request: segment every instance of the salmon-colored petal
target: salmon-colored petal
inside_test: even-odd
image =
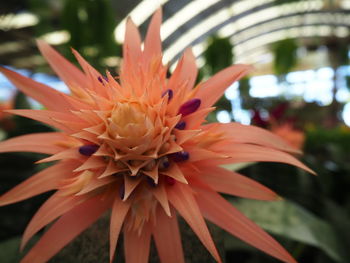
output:
[[[301,153],[298,149],[293,148],[286,142],[283,139],[269,131],[258,127],[249,125],[245,125],[238,123],[228,123],[226,124],[211,124],[203,126],[203,130],[212,129],[213,131],[222,133],[222,138],[228,141],[238,143],[243,143],[256,144],[273,148],[283,151],[294,153]]]
[[[61,192],[58,191],[54,194],[43,204],[32,218],[27,227],[23,235],[21,245],[22,250],[32,236],[45,226],[60,216],[64,214],[76,206],[87,200],[89,197],[88,195],[82,196],[63,196]]]
[[[127,20],[125,34],[125,39],[123,47],[123,55],[125,66],[125,71],[124,70],[125,74],[127,70],[134,69],[138,67],[138,64],[141,58],[141,40],[140,35],[138,29],[131,19],[129,17]]]
[[[178,63],[172,75],[169,80],[168,87],[168,89],[174,90],[176,93],[180,86],[181,87],[186,88],[184,89],[188,90],[192,89],[195,83],[197,76],[197,72],[198,72],[196,64],[196,60],[192,51],[189,47],[184,53],[184,54]],[[186,85],[181,85],[183,83]]]
[[[144,47],[143,56],[145,60],[146,65],[147,64],[154,59],[161,56],[162,53],[161,48],[160,29],[162,17],[162,13],[161,9],[158,9],[154,14],[152,17],[147,33],[145,40]]]
[[[212,77],[208,80],[200,84],[200,87],[195,97],[201,99],[201,104],[200,108],[206,108],[211,106],[222,96],[224,92],[233,82],[238,81],[242,77],[246,75],[252,68],[251,66],[238,64],[227,68],[217,73]]]
[[[278,195],[268,188],[257,182],[236,172],[233,172],[223,168],[215,166],[209,166],[201,165],[200,168],[201,169],[195,179],[205,183],[205,184],[209,186],[216,191],[223,193],[242,197],[246,198],[250,198],[260,200],[276,200],[278,197]]]
[[[112,209],[111,217],[110,222],[110,262],[112,262],[114,257],[116,247],[121,228],[124,222],[124,220],[129,210],[130,206],[130,200],[124,201],[121,200],[119,196],[116,196],[114,202]]]
[[[66,149],[57,143],[67,140],[68,136],[62,133],[56,132],[51,132],[49,133],[40,133],[24,135],[9,139],[5,141],[0,142],[0,152],[32,152],[48,154],[54,154],[60,151]]]
[[[42,163],[49,162],[66,159],[81,159],[82,157],[82,156],[79,152],[78,148],[71,148],[64,150],[57,153],[51,156],[40,160],[35,163]],[[77,165],[81,162],[78,162]]]
[[[189,147],[185,149],[189,152],[190,156],[190,161],[193,162],[211,159],[223,159],[221,158],[227,159],[228,157],[228,155],[223,154],[208,150],[203,148],[195,147]]]
[[[112,201],[110,198],[107,199],[100,196],[96,196],[74,208],[64,215],[56,222],[52,226],[42,237],[21,261],[21,263],[42,263],[46,262],[78,235],[92,224],[106,211],[111,207]]]
[[[184,258],[183,251],[178,223],[177,218],[175,211],[173,211],[173,216],[171,217],[167,216],[162,208],[158,207],[156,217],[156,223],[152,231],[152,232],[157,249],[160,260],[163,263],[185,263]]]
[[[167,195],[164,184],[161,183],[156,187],[153,188],[152,191],[153,194],[160,204],[164,210],[167,215],[168,216],[170,217],[171,216],[169,204]]]
[[[264,231],[241,213],[222,197],[215,192],[208,189],[197,188],[196,190],[198,194],[195,197],[199,207],[205,218],[242,240],[255,247],[285,262],[292,263],[297,263],[292,257],[283,247]]]
[[[51,110],[64,111],[71,108],[69,103],[64,99],[65,95],[53,89],[48,86],[35,81],[29,78],[23,76],[17,73],[6,68],[0,67],[0,72],[4,74],[14,85],[24,93],[42,104],[46,107]]]
[[[94,169],[98,168],[103,167],[108,164],[100,157],[99,157],[92,155],[80,166],[74,170],[75,172],[82,171],[89,169]]]
[[[20,184],[16,186],[4,194],[0,198],[0,206],[2,206],[18,202],[36,195],[55,189],[57,189],[61,180],[70,175],[72,170],[76,167],[76,164],[72,162],[63,162],[52,166],[32,176]]]
[[[167,188],[168,197],[170,202],[190,226],[195,233],[217,262],[221,262],[221,260],[208,229],[200,211],[196,201],[193,196],[191,188],[187,185],[180,183],[175,183],[175,184]]]
[[[21,116],[33,119],[41,122],[54,127],[63,131],[69,132],[73,132],[74,130],[66,126],[55,120],[54,119],[60,120],[65,118],[69,119],[71,115],[65,114],[63,113],[46,110],[7,110],[7,112]]]
[[[40,51],[50,65],[51,68],[57,73],[61,80],[65,82],[68,86],[72,86],[82,88],[86,87],[88,83],[86,78],[82,71],[75,66],[62,56],[53,48],[45,42],[41,40],[37,40],[37,44]]]
[[[257,162],[277,162],[289,164],[300,168],[312,174],[316,173],[313,171],[298,160],[289,154],[270,148],[260,146],[256,145],[242,144],[227,144],[226,142],[218,143],[211,147],[212,150],[217,151],[223,154],[230,156],[230,158],[217,161],[217,163],[223,164],[232,163]]]
[[[124,226],[124,242],[125,258],[125,262],[128,263],[146,263],[148,262],[151,237],[151,234],[150,227],[147,223],[143,228],[140,234],[136,231],[132,230],[130,231],[126,231]]]

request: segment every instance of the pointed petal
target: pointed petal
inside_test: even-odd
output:
[[[65,117],[69,118],[69,115],[62,113],[46,110],[8,110],[7,112],[21,116],[33,119],[46,124],[50,126],[52,126],[63,131],[70,132],[74,131],[73,130],[53,119],[64,119]]]
[[[167,194],[165,190],[164,184],[160,184],[156,187],[152,188],[152,192],[155,197],[161,205],[163,208],[167,216],[171,216],[169,204]]]
[[[87,85],[87,80],[84,74],[75,66],[62,56],[53,48],[45,42],[41,40],[37,40],[37,44],[42,54],[48,62],[50,66],[58,75],[68,86],[73,85],[71,86],[83,88]]]
[[[276,200],[278,197],[278,195],[268,188],[257,182],[236,172],[233,172],[223,168],[215,166],[206,166],[200,165],[201,170],[195,180],[199,180],[209,186],[216,191],[223,193],[242,197],[246,198],[250,198],[260,200]]]
[[[21,263],[42,263],[46,262],[65,246],[73,239],[97,220],[105,211],[111,207],[111,198],[104,199],[100,196],[96,196],[74,208],[64,215],[56,222],[52,226],[42,237],[21,261]]]
[[[124,220],[129,210],[131,204],[130,200],[124,201],[121,200],[119,196],[116,196],[114,202],[112,209],[111,217],[110,222],[110,262],[112,262],[114,257],[116,247],[121,228],[124,222]]]
[[[200,87],[195,97],[201,99],[202,102],[200,108],[206,108],[212,106],[223,94],[226,89],[234,82],[238,80],[249,72],[253,68],[250,66],[237,64],[239,65],[234,65],[219,72],[212,77],[208,80],[200,84]]]
[[[147,33],[144,45],[144,50],[143,55],[146,62],[147,63],[149,63],[154,57],[158,57],[161,56],[161,48],[160,29],[162,17],[162,12],[160,8],[154,13],[154,14],[151,20]]]
[[[65,148],[55,143],[60,142],[67,140],[68,137],[62,133],[56,132],[50,132],[48,133],[40,133],[24,135],[9,139],[5,141],[0,142],[0,152],[34,152],[48,154],[54,154],[60,151],[65,149]]]
[[[175,211],[173,211],[173,216],[171,217],[167,216],[164,212],[162,208],[158,207],[156,216],[157,220],[156,224],[152,231],[154,239],[158,252],[158,254],[162,263],[185,263],[184,258],[182,245],[179,228]]]
[[[169,80],[168,89],[174,90],[175,91],[180,87],[182,87],[181,83],[186,83],[184,87],[184,89],[188,90],[192,89],[195,83],[197,76],[197,72],[198,72],[194,55],[191,49],[189,47],[184,53],[183,57],[180,60],[174,72]]]
[[[204,190],[205,189],[196,188],[197,195],[195,197],[199,206],[201,211],[207,219],[240,239],[257,248],[285,262],[292,263],[297,263],[283,247],[264,231],[262,229],[247,218],[222,197],[215,192],[208,189]]]
[[[300,153],[300,151],[292,147],[280,137],[267,130],[263,129],[259,127],[248,125],[244,125],[239,123],[233,123],[222,124],[210,124],[203,127],[205,129],[212,129],[216,132],[223,132],[223,138],[229,141],[239,143],[243,143],[256,144],[273,148],[283,151],[294,153]]]
[[[14,85],[24,93],[42,104],[46,107],[51,110],[63,111],[70,108],[70,106],[64,98],[66,96],[60,92],[45,85],[23,76],[17,73],[6,68],[0,67],[0,72],[4,74]]]
[[[189,184],[188,183],[184,175],[181,170],[176,163],[172,163],[169,169],[166,170],[161,172],[163,174],[173,178],[178,181],[185,184]]]
[[[45,169],[34,175],[29,178],[20,184],[16,186],[4,194],[0,198],[0,206],[2,206],[18,202],[36,195],[58,188],[60,181],[70,175],[72,170],[76,167],[76,164],[72,162],[62,162]]]
[[[141,55],[141,40],[140,35],[138,29],[131,19],[129,17],[127,20],[125,34],[125,39],[123,47],[123,54],[125,66],[126,70],[134,69],[137,68],[138,62],[140,61]]]
[[[82,156],[77,148],[68,148],[68,149],[61,151],[51,156],[40,160],[35,163],[42,163],[54,161],[68,159],[81,159]],[[75,164],[79,164],[81,162],[79,162]]]
[[[25,231],[23,235],[21,245],[22,250],[32,236],[45,226],[60,216],[64,214],[76,206],[80,204],[89,198],[89,195],[82,196],[76,197],[78,196],[63,196],[61,192],[58,191],[54,194],[43,204],[32,218]]]
[[[221,262],[221,260],[215,246],[208,229],[193,195],[191,192],[192,190],[188,186],[181,183],[177,183],[167,188],[168,196],[169,200],[171,203],[179,213],[187,222],[195,233],[217,262]]]
[[[141,180],[140,178],[131,178],[131,176],[127,175],[125,175],[124,178],[125,188],[123,201],[126,201],[131,194],[138,185],[140,184]]]
[[[217,151],[230,156],[230,158],[217,161],[222,164],[233,163],[256,162],[277,162],[289,164],[300,168],[312,174],[316,173],[313,171],[298,160],[289,154],[273,149],[265,147],[255,145],[243,144],[229,144],[226,142],[222,143],[218,143],[211,147],[213,151],[217,150]]]
[[[148,262],[149,254],[151,233],[149,225],[145,225],[142,230],[140,236],[137,231],[124,231],[124,243],[125,257],[126,263],[146,263]]]

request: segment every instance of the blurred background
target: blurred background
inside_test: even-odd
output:
[[[163,9],[163,23],[161,31],[164,53],[164,63],[169,64],[171,72],[185,47],[192,46],[200,71],[198,81],[204,80],[224,68],[234,63],[254,64],[255,70],[244,79],[231,85],[218,103],[216,111],[208,117],[208,121],[230,122],[235,121],[259,126],[268,129],[284,138],[292,145],[304,151],[303,161],[318,173],[317,178],[292,167],[265,163],[241,168],[242,173],[259,181],[270,187],[285,199],[278,202],[263,202],[231,198],[232,203],[281,242],[299,262],[315,263],[350,262],[350,112],[350,0],[142,0],[13,0],[0,2],[0,64],[67,93],[67,88],[52,72],[36,47],[35,40],[42,39],[49,43],[75,64],[70,47],[78,50],[88,61],[102,73],[107,69],[117,73],[121,60],[121,53],[126,17],[131,16],[144,35],[152,13],[161,5]],[[2,263],[19,262],[18,246],[19,238],[29,220],[49,193],[15,205],[0,208],[0,259]],[[0,194],[4,192],[42,168],[32,163],[42,156],[26,153],[0,154]],[[32,120],[12,116],[0,111],[0,140],[27,133],[48,131],[52,129]],[[255,263],[277,261],[227,235],[225,239],[226,262]],[[42,108],[39,104],[20,93],[0,74],[0,109],[21,108]]]

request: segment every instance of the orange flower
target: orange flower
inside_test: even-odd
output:
[[[0,152],[25,151],[38,152],[52,155],[40,162],[59,161],[50,167],[36,174],[0,197],[0,205],[10,204],[53,189],[57,190],[42,206],[34,216],[25,231],[21,247],[23,248],[30,238],[46,225],[53,223],[36,244],[23,259],[21,263],[46,262],[73,239],[100,217],[106,211],[111,209],[110,232],[110,259],[114,257],[118,236],[123,230],[126,263],[147,262],[151,236],[153,236],[162,262],[184,262],[177,217],[182,216],[215,259],[221,261],[205,222],[205,218],[246,242],[285,262],[296,262],[276,241],[227,202],[218,192],[249,198],[264,200],[275,200],[277,195],[262,185],[237,173],[220,168],[220,164],[263,161],[288,163],[313,172],[288,153],[296,151],[279,138],[265,130],[236,123],[224,124],[204,124],[207,114],[213,110],[212,106],[222,95],[226,87],[243,76],[250,70],[250,66],[240,65],[232,66],[220,72],[209,80],[194,87],[197,71],[194,57],[190,49],[186,50],[171,77],[166,77],[167,67],[162,64],[161,42],[160,38],[161,10],[153,16],[142,51],[139,33],[132,21],[128,20],[123,50],[124,60],[120,73],[120,80],[116,81],[109,72],[105,79],[83,59],[77,52],[73,51],[84,72],[76,68],[45,43],[38,41],[39,48],[52,67],[71,90],[71,95],[64,94],[4,68],[0,70],[22,91],[43,104],[48,110],[10,110],[15,114],[35,119],[57,128],[59,132],[32,134],[18,137],[0,143]]]

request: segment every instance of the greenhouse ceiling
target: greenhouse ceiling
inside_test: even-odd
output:
[[[326,41],[330,38],[344,39],[349,37],[350,15],[350,0],[339,1],[313,0],[302,1],[290,0],[262,0],[258,1],[244,0],[192,0],[144,0],[142,1],[111,1],[116,20],[120,22],[115,26],[114,37],[117,42],[123,42],[124,26],[127,17],[131,16],[135,23],[144,31],[151,15],[161,4],[163,8],[163,23],[161,32],[165,49],[164,56],[165,62],[174,62],[186,47],[192,46],[196,56],[199,57],[205,49],[207,37],[214,34],[224,37],[229,37],[233,45],[236,62],[259,63],[263,55],[269,52],[268,48],[271,43],[287,38],[296,38],[303,39],[306,45],[314,45],[314,41]],[[33,68],[44,63],[43,59],[39,56],[35,47],[34,35],[36,26],[44,18],[38,13],[32,12],[32,8],[24,4],[22,6],[6,4],[0,9],[0,63],[20,67]],[[57,30],[41,34],[36,32],[36,36],[45,40],[53,45],[59,46],[68,42],[72,36],[66,30],[56,27]],[[63,1],[47,1],[52,2],[50,8],[54,10],[50,22],[54,23],[59,18]]]

